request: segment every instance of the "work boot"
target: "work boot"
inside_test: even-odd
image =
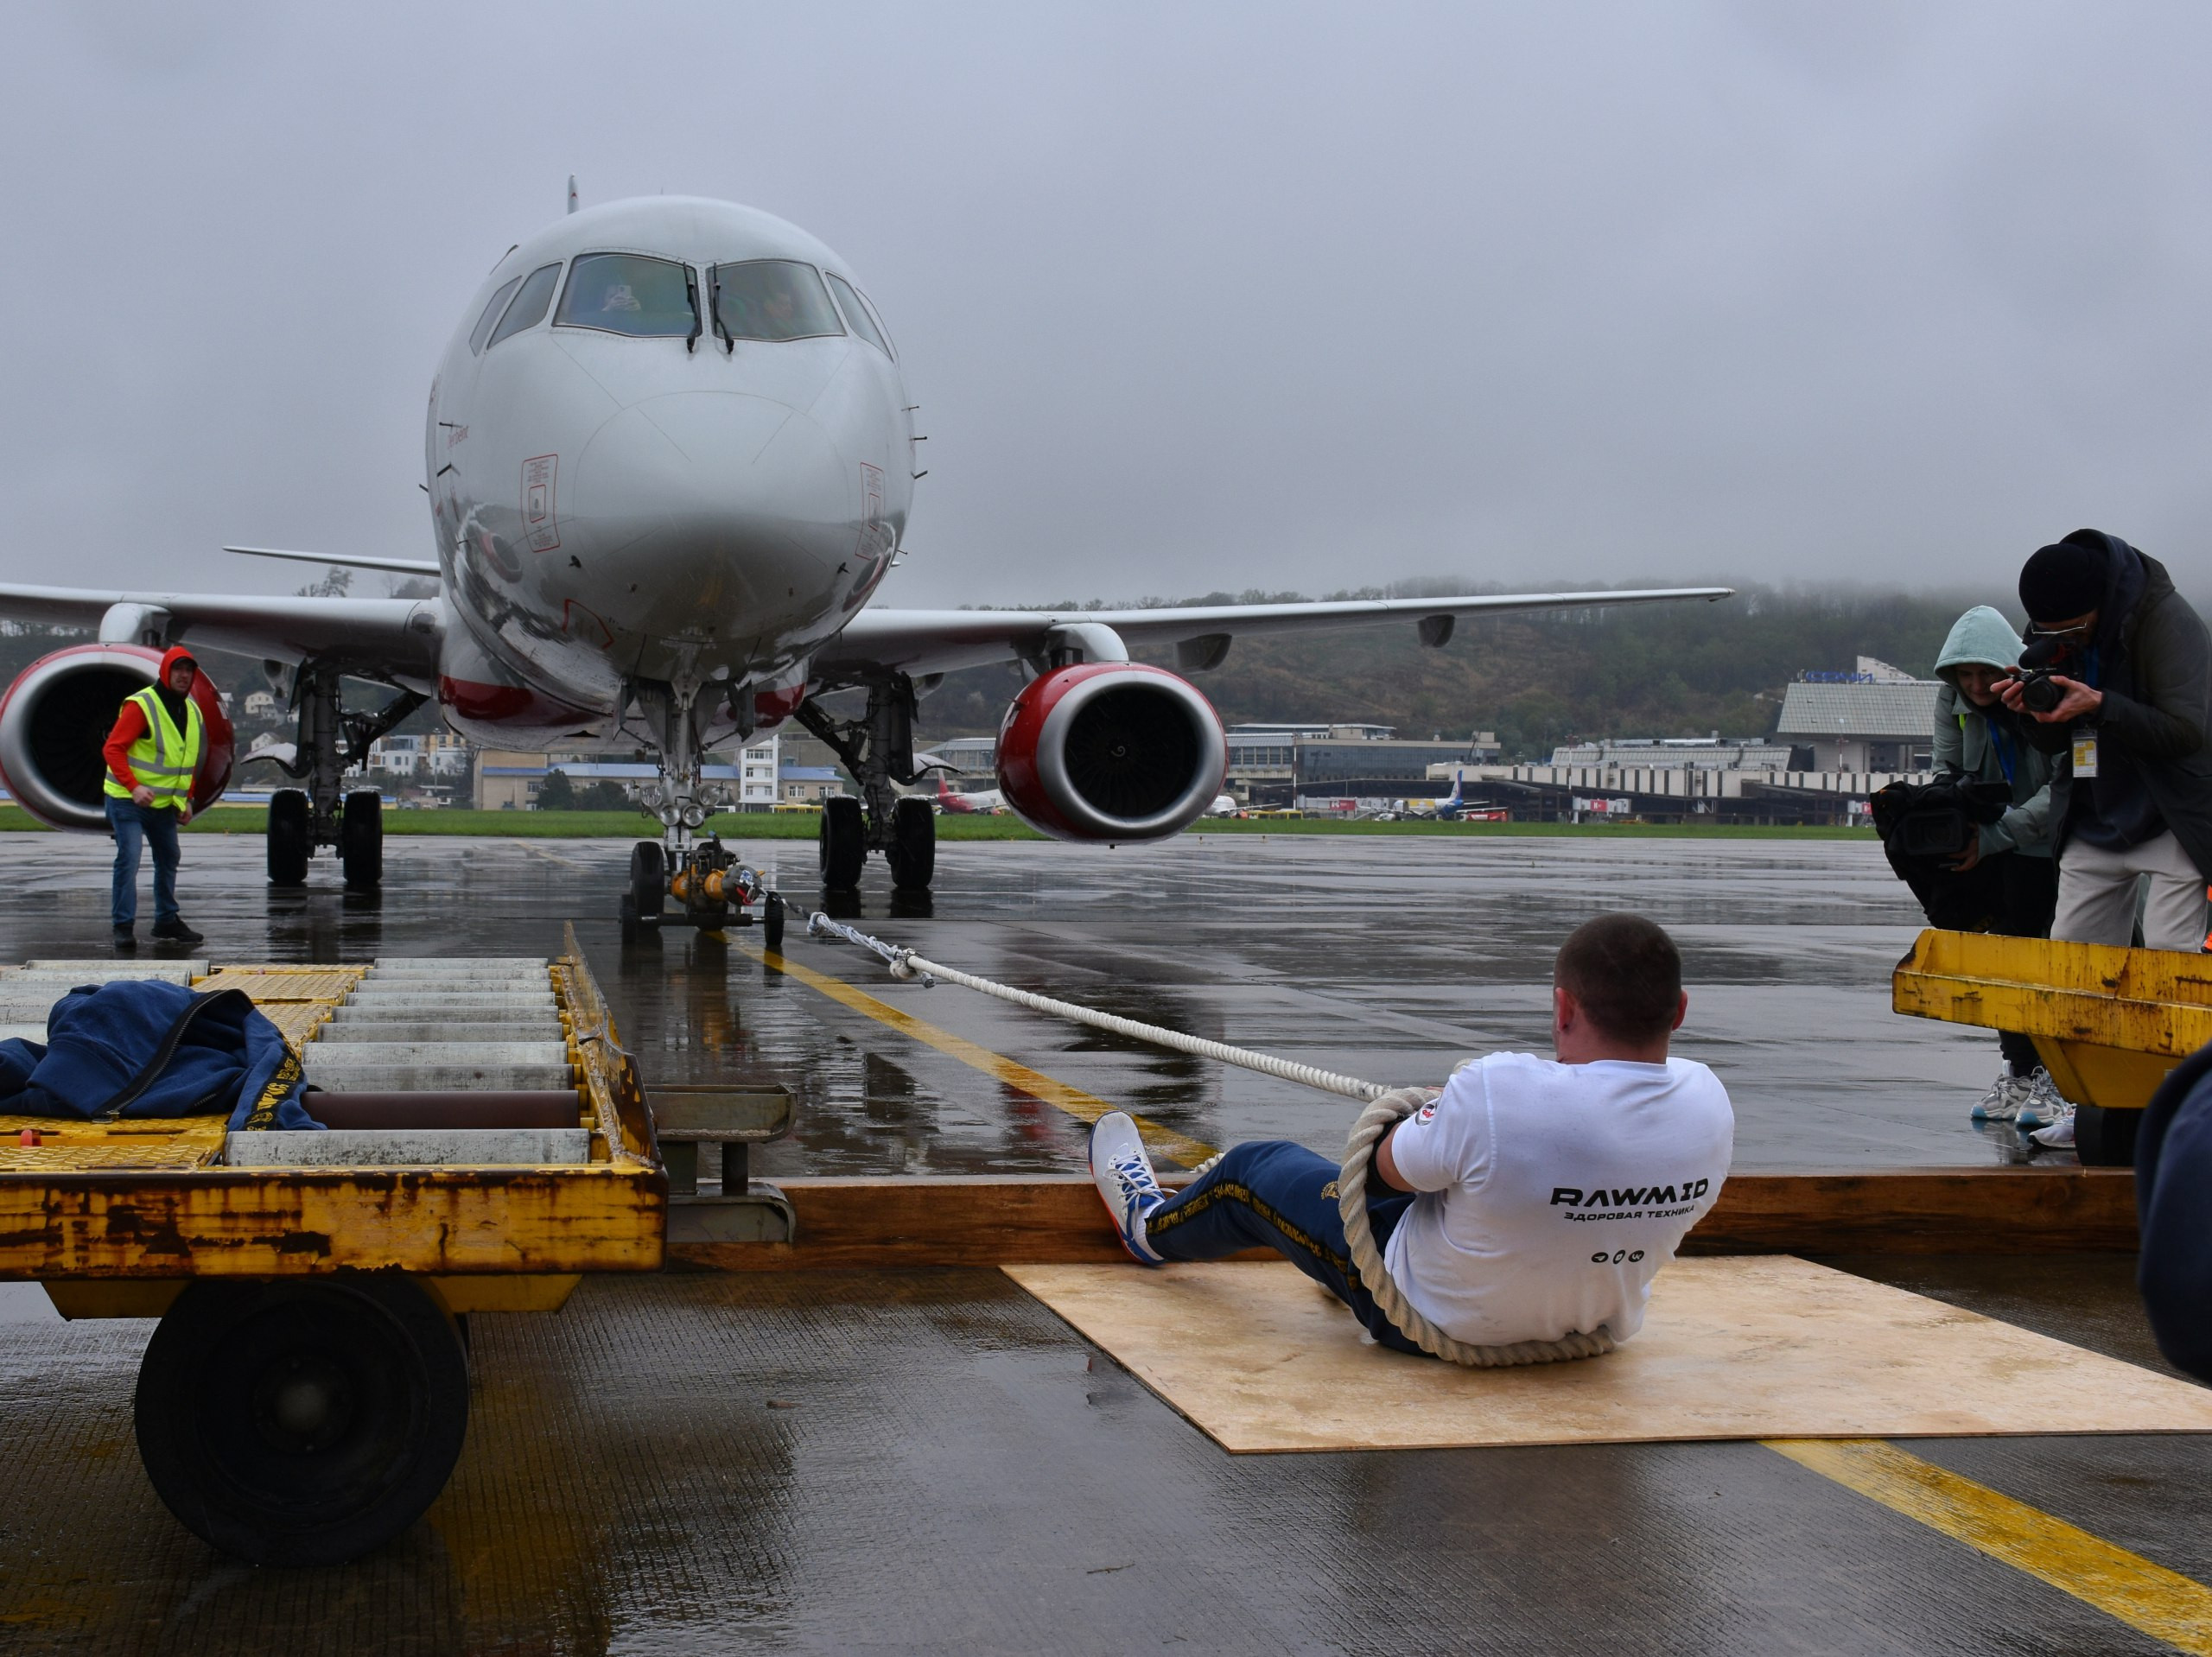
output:
[[[1168,1199],[1156,1178],[1133,1118],[1117,1110],[1103,1115],[1094,1125],[1089,1145],[1089,1166],[1104,1203],[1113,1217],[1124,1248],[1133,1259],[1150,1266],[1164,1262],[1146,1240],[1145,1220]]]
[[[152,930],[152,936],[157,941],[192,945],[204,942],[204,936],[191,928],[178,917],[169,920],[157,923]]]
[[[134,952],[136,948],[135,923],[115,924],[112,928],[113,946],[118,953]]]

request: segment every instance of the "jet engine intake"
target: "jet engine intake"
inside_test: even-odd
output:
[[[38,821],[55,828],[96,829],[105,828],[103,747],[125,697],[155,680],[162,652],[142,645],[105,643],[76,645],[49,654],[26,669],[0,697],[0,778],[16,803]],[[219,798],[232,771],[235,737],[212,678],[203,666],[196,675],[192,695],[201,714],[206,740],[192,797],[195,811]]]
[[[1126,663],[1090,663],[1064,667],[1034,680],[1009,705],[999,733],[996,771],[1007,806],[1039,831],[1066,840],[1143,841],[1173,836],[1201,816],[1220,792],[1226,769],[1226,740],[1219,718],[1205,695],[1188,682],[1160,668]]]

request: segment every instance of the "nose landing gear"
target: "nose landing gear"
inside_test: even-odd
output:
[[[640,841],[632,848],[629,888],[620,902],[622,942],[634,943],[646,932],[673,926],[690,926],[707,932],[759,925],[768,949],[780,950],[785,913],[781,898],[767,889],[760,872],[740,861],[714,835],[677,849],[672,859],[661,841]]]

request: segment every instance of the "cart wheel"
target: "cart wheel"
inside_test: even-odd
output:
[[[178,1521],[213,1546],[257,1565],[299,1565],[343,1563],[379,1546],[409,1527],[441,1493],[461,1452],[467,1419],[467,1354],[452,1321],[420,1286],[394,1273],[303,1281],[200,1280],[186,1288],[158,1325],[142,1362],[134,1408],[137,1443],[150,1482]]]
[[[785,925],[785,906],[780,896],[772,893],[767,896],[764,905],[763,926],[765,945],[769,951],[781,953]]]
[[[2140,1109],[2118,1109],[2084,1104],[2075,1106],[2075,1147],[2078,1159],[2082,1166],[2131,1166],[2134,1164],[2137,1133],[2143,1113]]]

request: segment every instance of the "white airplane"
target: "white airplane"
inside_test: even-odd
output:
[[[1005,803],[1039,829],[1070,840],[1138,841],[1175,835],[1217,802],[1227,764],[1222,723],[1185,674],[1218,666],[1236,636],[1405,619],[1440,646],[1462,615],[1727,597],[1709,587],[1065,613],[868,608],[869,599],[902,551],[918,468],[911,403],[892,338],[848,261],[797,226],[747,206],[658,196],[575,211],[501,257],[465,309],[429,390],[424,461],[434,560],[237,547],[238,553],[435,578],[439,595],[423,600],[213,595],[0,584],[0,616],[98,631],[27,669],[0,698],[0,777],[29,812],[56,828],[103,828],[99,744],[124,695],[151,679],[161,649],[181,643],[255,657],[297,716],[297,741],[277,762],[302,786],[274,796],[266,848],[271,884],[301,886],[315,850],[335,846],[347,885],[372,887],[382,873],[378,796],[345,786],[372,740],[430,698],[459,733],[499,748],[649,749],[660,773],[645,797],[663,833],[635,848],[626,914],[714,925],[752,897],[717,841],[692,838],[717,802],[701,786],[702,755],[792,718],[840,754],[864,797],[827,801],[818,844],[824,887],[852,889],[871,850],[884,853],[898,887],[926,888],[935,868],[931,804],[894,790],[918,778],[912,733],[918,703],[950,670],[1014,661],[1029,676],[1003,717],[996,766]],[[219,797],[235,757],[211,678],[197,680],[211,739],[194,799]],[[380,707],[351,708],[340,694],[346,677],[385,688]],[[1130,647],[1172,648],[1179,673],[1129,661]]]

